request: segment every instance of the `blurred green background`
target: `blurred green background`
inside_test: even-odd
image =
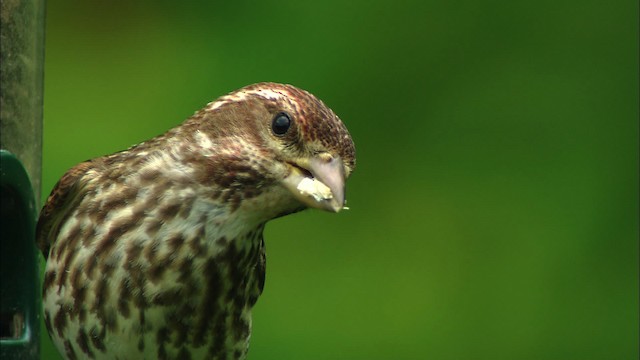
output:
[[[268,265],[266,290],[255,308],[250,359],[638,359],[638,1],[476,1],[472,0],[267,2],[85,1],[48,1],[46,31],[43,199],[66,169],[86,159],[120,150],[172,128],[211,100],[237,88],[260,81],[287,82],[308,90],[324,100],[346,123],[356,143],[359,164],[348,186],[349,210],[338,215],[309,211],[270,222],[266,230]],[[45,334],[43,359],[57,359]]]

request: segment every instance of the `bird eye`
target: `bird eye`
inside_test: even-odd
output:
[[[287,114],[282,112],[277,114],[274,118],[272,124],[272,129],[273,133],[280,136],[286,134],[289,129],[291,125],[291,117]]]

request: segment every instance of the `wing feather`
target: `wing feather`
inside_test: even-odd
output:
[[[42,252],[45,258],[49,256],[49,251],[59,232],[61,226],[70,214],[85,193],[84,189],[89,179],[88,171],[94,167],[94,162],[90,160],[79,164],[70,169],[58,182],[54,187],[45,204],[41,211],[36,229],[36,240],[38,247]]]

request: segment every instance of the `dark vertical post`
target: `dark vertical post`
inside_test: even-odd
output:
[[[0,302],[0,359],[39,359],[40,295],[38,273],[39,256],[35,244],[35,224],[40,193],[42,144],[44,26],[44,0],[0,0]]]

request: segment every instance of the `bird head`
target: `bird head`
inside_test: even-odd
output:
[[[215,144],[222,149],[217,152],[216,159],[225,159],[214,166],[221,171],[212,170],[228,186],[244,189],[244,198],[256,197],[270,191],[271,197],[264,195],[262,201],[268,201],[270,206],[279,203],[281,215],[309,207],[334,212],[342,210],[345,206],[345,182],[355,167],[355,148],[349,132],[336,114],[312,94],[293,86],[273,83],[258,83],[240,89],[218,99],[194,115],[198,128],[194,141],[205,147]]]

